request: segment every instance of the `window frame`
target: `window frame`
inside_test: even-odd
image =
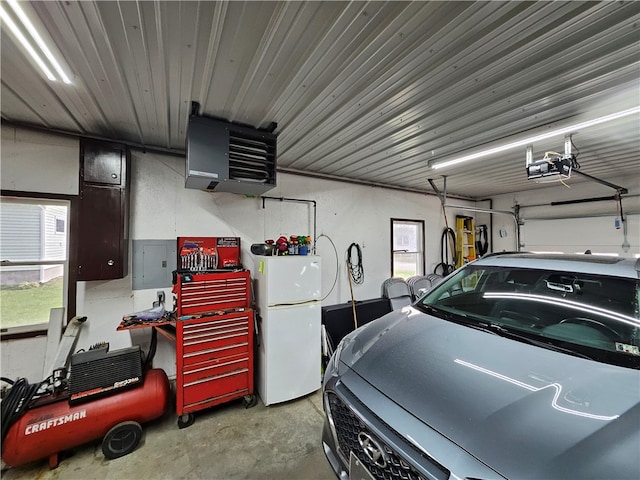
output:
[[[412,253],[421,255],[421,259],[417,259],[416,265],[418,271],[422,272],[415,275],[426,275],[426,251],[425,228],[425,221],[418,219],[396,218],[390,218],[390,273],[393,278],[395,270],[394,267],[396,253],[400,252],[400,250],[394,250],[394,226],[398,223],[409,223],[416,224],[421,235],[421,239],[417,239],[416,243],[421,250],[413,252],[406,251],[406,253]]]
[[[63,202],[68,202],[68,214],[66,226],[68,238],[67,242],[68,248],[66,276],[65,280],[66,290],[66,300],[64,326],[76,315],[77,277],[77,234],[78,196],[50,193],[18,191],[1,189],[0,197],[14,198],[20,200]],[[0,337],[1,341],[40,336],[47,333],[48,323],[35,324],[31,327],[14,327],[0,330]],[[41,264],[52,263],[44,260]],[[57,264],[62,262],[52,261]]]

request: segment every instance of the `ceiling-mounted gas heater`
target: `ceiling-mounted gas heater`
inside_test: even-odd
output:
[[[235,124],[204,116],[190,115],[186,143],[187,158],[186,163],[185,184],[186,188],[243,194],[260,195],[276,186],[276,158],[277,136],[273,132],[275,124],[268,131]]]

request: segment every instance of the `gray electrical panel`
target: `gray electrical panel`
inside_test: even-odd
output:
[[[167,288],[172,286],[172,273],[176,268],[176,239],[170,240],[133,240],[132,268],[133,272],[133,279],[132,286],[133,290],[140,290],[158,288]]]

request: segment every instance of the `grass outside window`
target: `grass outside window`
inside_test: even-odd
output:
[[[63,307],[63,277],[59,277],[45,283],[27,282],[15,285],[2,286],[0,290],[0,325],[2,329],[46,323],[49,321],[50,308]]]

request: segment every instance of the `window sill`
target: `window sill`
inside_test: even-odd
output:
[[[0,331],[0,341],[29,338],[47,335],[48,327],[48,323],[42,323],[27,326],[2,328]]]

